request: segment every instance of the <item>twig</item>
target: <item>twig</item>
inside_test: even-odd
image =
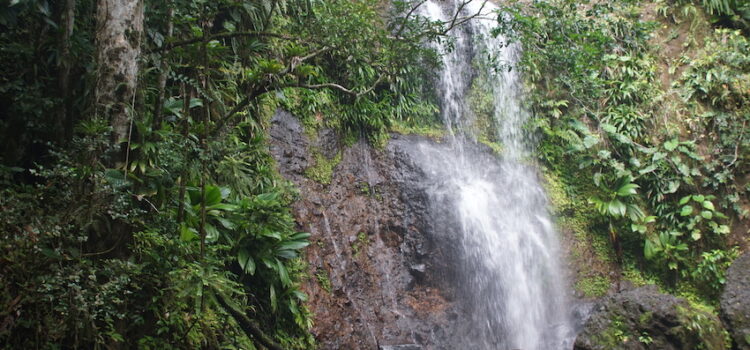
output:
[[[414,6],[409,10],[403,19],[403,20],[398,31],[396,32],[395,37],[400,37],[400,36],[405,28],[409,18],[417,9],[425,3],[428,1],[426,0],[421,0]]]

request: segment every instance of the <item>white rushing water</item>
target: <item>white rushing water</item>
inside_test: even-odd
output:
[[[435,206],[454,221],[462,247],[460,299],[465,300],[471,323],[455,342],[466,349],[521,349],[526,350],[571,349],[572,336],[566,294],[567,286],[562,272],[558,238],[548,213],[548,203],[536,172],[526,161],[533,146],[522,127],[529,116],[522,106],[521,81],[515,70],[504,69],[496,72],[482,59],[491,53],[500,62],[513,64],[518,54],[517,45],[503,46],[503,40],[490,35],[496,20],[476,19],[451,33],[456,37],[452,50],[443,49],[443,66],[438,78],[442,116],[450,134],[449,147],[421,143],[417,145],[430,186],[429,191]],[[473,79],[484,74],[494,101],[495,135],[504,148],[500,159],[478,152],[472,114],[467,107],[466,94]],[[457,7],[449,2],[429,0],[421,10],[423,15],[435,20],[448,20]],[[464,9],[464,16],[478,12],[483,1],[475,0]],[[496,8],[488,2],[482,11],[489,14]]]

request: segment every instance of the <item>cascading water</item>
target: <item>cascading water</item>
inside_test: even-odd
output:
[[[443,66],[439,78],[439,95],[444,122],[451,136],[448,147],[424,143],[416,145],[437,215],[451,218],[461,236],[461,290],[471,322],[455,342],[465,349],[571,349],[572,333],[566,299],[566,286],[560,265],[559,243],[547,210],[547,201],[534,169],[525,162],[531,147],[522,127],[529,116],[521,105],[520,80],[514,69],[492,70],[490,64],[481,64],[479,58],[491,53],[499,62],[514,63],[519,49],[515,46],[503,46],[502,40],[491,35],[491,28],[496,22],[486,19],[477,19],[462,27],[454,30],[455,40],[452,50],[443,53]],[[472,80],[483,74],[494,101],[494,122],[497,126],[496,137],[503,146],[501,159],[481,155],[477,150],[474,119],[465,101]],[[444,8],[436,2],[428,1],[421,10],[423,15],[434,20],[448,21],[457,7]],[[466,15],[479,11],[482,1],[475,0],[463,9]],[[487,2],[482,11],[488,13],[496,8]]]

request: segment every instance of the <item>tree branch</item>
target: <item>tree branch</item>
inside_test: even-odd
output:
[[[428,1],[426,0],[421,0],[414,6],[408,11],[404,18],[398,31],[396,32],[395,37],[400,37],[408,22],[409,17],[420,7],[425,3]]]
[[[255,88],[250,91],[247,97],[242,100],[224,116],[217,121],[217,125],[215,130],[214,137],[223,134],[223,130],[233,125],[227,122],[250,104],[257,97],[271,90],[279,89],[277,87],[271,89],[272,81],[275,77],[283,76],[289,73],[298,65],[308,60],[333,49],[333,47],[325,46],[303,57],[293,57],[285,69],[276,74],[274,74],[257,84]],[[286,88],[290,86],[282,86]]]
[[[385,74],[381,74],[375,82],[369,87],[366,90],[359,92],[347,88],[339,84],[333,83],[311,84],[297,84],[293,87],[298,87],[310,89],[318,89],[329,88],[336,89],[353,96],[358,97],[367,94],[375,89],[382,81],[385,77]]]
[[[463,10],[472,0],[464,0],[459,6],[454,15],[453,19],[449,22],[450,24],[442,33],[441,35],[445,35],[454,28],[463,24],[469,21],[482,14],[482,12],[486,5],[489,0],[484,0],[481,5],[478,11],[471,15],[459,18],[460,14]]]

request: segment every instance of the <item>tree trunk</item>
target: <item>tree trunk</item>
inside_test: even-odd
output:
[[[120,145],[128,140],[132,113],[128,107],[133,105],[136,89],[138,73],[138,61],[141,51],[140,47],[144,29],[143,24],[144,17],[142,0],[98,0],[96,13],[97,27],[96,33],[97,47],[98,79],[96,86],[96,104],[97,112],[108,119],[112,128],[112,142],[118,150]],[[122,161],[123,156],[115,156],[114,163]]]
[[[60,55],[58,80],[59,84],[61,103],[56,119],[55,127],[58,134],[58,141],[68,141],[72,135],[70,108],[70,75],[72,64],[72,60],[70,51],[71,45],[70,40],[74,31],[75,16],[76,0],[66,0],[62,8],[60,17],[61,31],[60,45],[59,49]]]
[[[169,70],[169,64],[166,57],[167,53],[165,52],[161,58],[160,71],[157,82],[158,94],[154,113],[154,117],[152,125],[152,130],[157,130],[161,127],[166,84]],[[172,1],[167,2],[168,7],[167,12],[167,24],[165,40],[169,41],[173,35],[174,27],[173,23],[174,11],[174,5]]]

